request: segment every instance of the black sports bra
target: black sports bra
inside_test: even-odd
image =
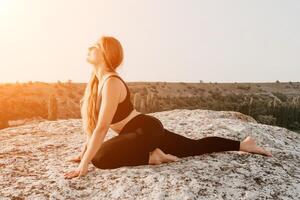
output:
[[[124,84],[126,88],[127,92],[125,100],[119,103],[116,111],[112,120],[111,124],[117,123],[118,122],[126,118],[131,112],[134,109],[133,106],[132,102],[130,100],[130,93],[129,88],[128,88],[126,83],[124,82],[122,78],[121,78],[117,75],[111,75],[107,77],[103,83],[102,86],[102,88],[104,84],[107,79],[113,76],[114,76],[120,79]],[[97,113],[99,112],[101,104],[101,102],[100,101],[100,105],[98,110]],[[100,91],[100,93],[102,89],[101,87]],[[102,96],[101,97],[102,99]]]

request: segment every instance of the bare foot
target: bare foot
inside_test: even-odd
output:
[[[149,162],[147,163],[151,164],[156,165],[158,164],[171,162],[178,161],[179,159],[178,157],[170,154],[165,154],[161,149],[157,148],[155,150],[149,153],[150,154],[149,158]]]
[[[242,154],[246,152],[259,154],[264,155],[266,155],[272,157],[272,154],[264,149],[264,148],[257,146],[255,141],[252,137],[248,136],[241,142],[240,147],[240,151],[243,151],[239,153]]]

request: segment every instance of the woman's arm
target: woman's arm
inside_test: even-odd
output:
[[[88,166],[92,159],[95,155],[98,150],[102,144],[109,127],[107,128],[103,128],[99,129],[99,128],[94,129],[93,134],[88,143],[87,142],[87,147],[82,159],[81,160],[79,165],[77,169],[70,172],[64,174],[65,179],[66,178],[70,178],[84,176],[88,171]]]
[[[85,153],[83,154],[82,159],[81,159],[83,163],[90,163],[93,158],[101,146],[103,142],[107,132],[108,132],[109,127],[102,127],[97,129],[95,129],[92,135],[89,139],[88,145],[86,147]]]
[[[84,155],[84,154],[86,151],[88,144],[90,140],[90,136],[88,134],[86,137],[86,140],[84,144],[83,145],[80,155],[80,159],[82,159]]]
[[[121,85],[123,84],[118,78],[114,77],[108,79],[107,84],[104,84],[103,88],[101,95],[101,106],[98,114],[98,118],[96,126],[91,137],[86,151],[81,161],[81,165],[87,165],[93,158],[97,152],[100,148],[109,129],[113,118],[118,106],[119,101],[121,92]]]
[[[74,162],[78,162],[76,163],[80,162],[84,155],[86,151],[90,138],[91,137],[87,135],[86,140],[83,145],[81,149],[81,150],[80,154],[68,160],[69,161]]]
[[[121,91],[121,84],[123,84],[118,78],[112,77],[107,82],[103,87],[102,93],[97,95],[102,95],[100,111],[99,112],[96,127],[93,131],[92,135],[87,145],[86,151],[83,156],[77,169],[65,174],[65,178],[72,178],[77,176],[81,176],[85,175],[88,171],[88,166],[91,161],[100,148],[108,131],[119,102]]]

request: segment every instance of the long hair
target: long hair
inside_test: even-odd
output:
[[[80,101],[80,109],[81,113],[83,130],[88,136],[92,135],[97,123],[99,109],[97,112],[97,101],[98,85],[99,81],[95,73],[93,71],[85,89],[84,94]],[[122,64],[123,58],[123,49],[119,41],[113,37],[107,36],[103,36],[99,39],[98,43],[101,47],[101,52],[105,62],[106,66],[110,72],[114,72]],[[102,74],[99,76],[102,77]]]

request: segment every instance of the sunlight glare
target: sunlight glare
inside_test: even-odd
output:
[[[9,13],[11,10],[12,5],[14,4],[14,0],[0,0],[0,15]]]

